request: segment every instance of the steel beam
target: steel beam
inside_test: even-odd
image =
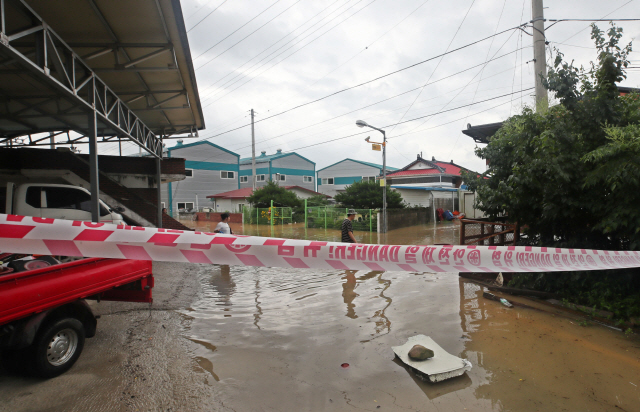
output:
[[[88,135],[89,139],[90,185],[91,187],[91,208],[92,222],[97,223],[99,222],[100,215],[99,202],[99,183],[98,160],[97,131],[97,111],[95,105],[95,79],[91,83],[88,90],[90,103],[94,106],[88,115],[89,131]]]
[[[162,205],[161,200],[162,202],[161,193],[162,192],[161,185],[161,158],[156,158],[156,170],[157,192],[157,227],[162,229],[162,219],[163,215],[162,210]]]
[[[28,5],[24,0],[18,0],[7,5],[3,2],[4,6],[14,6],[22,12],[29,14],[34,25],[33,29],[36,34],[36,64],[14,46],[5,32],[0,32],[0,52],[13,59],[34,78],[57,92],[60,96],[81,107],[84,113],[94,111],[96,115],[96,122],[100,122],[113,132],[108,134],[119,134],[135,142],[154,156],[158,156],[162,149],[159,139],[119,98],[71,48]],[[90,79],[94,94],[91,100],[84,89]],[[72,130],[85,131],[73,125]],[[3,11],[2,20],[7,15]],[[98,128],[96,123],[96,133]]]

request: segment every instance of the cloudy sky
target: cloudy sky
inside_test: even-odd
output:
[[[519,30],[512,30],[439,58],[416,64],[531,20],[531,0],[232,0],[181,0],[206,124],[199,136],[246,157],[251,155],[251,131],[249,110],[256,111],[256,152],[294,151],[315,162],[317,170],[347,157],[381,164],[381,153],[373,151],[363,138],[379,140],[381,135],[376,131],[357,128],[354,122],[359,119],[386,130],[388,138],[387,165],[403,168],[421,152],[425,158],[449,161],[479,171],[485,170],[483,161],[475,157],[473,140],[460,132],[469,123],[473,125],[501,121],[532,103],[533,71],[532,37]],[[587,19],[640,17],[640,0],[546,0],[545,19]],[[585,65],[596,57],[587,22],[559,22],[546,31],[550,46],[547,57],[550,63],[552,48],[558,48],[578,65]],[[624,43],[640,38],[640,22],[618,22],[624,29]],[[624,86],[640,87],[640,69],[632,69]],[[640,53],[634,51],[631,55],[632,66],[640,67]],[[376,80],[372,80],[412,65],[416,66]],[[609,23],[599,22],[602,29]]]

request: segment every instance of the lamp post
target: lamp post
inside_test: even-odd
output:
[[[384,130],[380,129],[368,124],[364,121],[358,119],[355,124],[359,127],[368,127],[378,131],[382,133],[383,137],[382,149],[383,163],[383,179],[384,183],[383,190],[383,221],[382,232],[385,233],[387,232],[387,207],[386,196],[387,192],[386,171],[386,134]],[[366,141],[369,142],[369,138],[366,139]]]

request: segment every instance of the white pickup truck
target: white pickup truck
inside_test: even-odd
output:
[[[29,183],[17,185],[13,183],[7,183],[6,196],[4,204],[6,214],[84,221],[91,221],[91,194],[87,189],[76,186],[60,184]],[[123,216],[118,213],[124,210],[118,207],[111,208],[99,199],[99,205],[100,223],[124,224]]]

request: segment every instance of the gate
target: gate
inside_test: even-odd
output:
[[[511,245],[515,246],[519,238],[520,229],[518,225],[504,222],[493,222],[478,220],[461,219],[460,241],[460,245],[473,245],[500,246]]]

